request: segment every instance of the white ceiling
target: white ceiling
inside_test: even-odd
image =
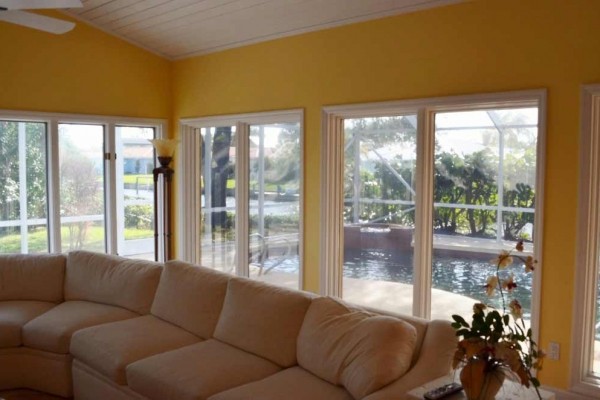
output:
[[[273,39],[326,28],[460,2],[461,0],[83,0],[84,7],[64,11],[69,15],[169,59],[180,59]]]

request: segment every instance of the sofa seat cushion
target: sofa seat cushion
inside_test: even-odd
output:
[[[413,353],[417,339],[416,329],[405,321],[392,317],[377,315],[358,309],[352,308],[333,298],[323,297],[313,300],[306,317],[298,338],[298,361],[299,365],[319,377],[335,385],[343,385],[355,399],[361,399],[404,375],[410,367]]]
[[[74,332],[81,329],[110,322],[133,318],[139,315],[123,308],[84,301],[67,301],[55,307],[24,325],[23,330],[23,345],[33,348],[66,355],[69,351],[71,337]]]
[[[120,385],[127,385],[125,369],[127,365],[144,358],[199,342],[199,338],[184,330],[150,315],[101,325],[80,330],[74,333],[71,342],[70,352],[76,358]]]
[[[18,347],[22,345],[22,334],[21,336],[22,327],[29,321],[56,306],[55,303],[39,301],[0,301],[0,348]]]
[[[206,340],[212,337],[221,312],[230,276],[207,268],[197,266],[179,261],[169,261],[165,265],[151,310],[152,314],[162,319],[178,326]]]
[[[308,400],[353,400],[353,397],[342,387],[333,385],[313,375],[300,367],[292,367],[261,380],[237,387],[217,394],[210,397],[209,400],[247,400],[251,399],[270,400]]]
[[[127,377],[128,385],[135,391],[151,399],[162,400],[167,399],[190,400],[203,400],[216,393],[251,382],[263,379],[280,371],[279,367],[274,363],[213,339],[210,339],[199,343],[164,353],[130,364],[127,368]]]
[[[213,337],[219,340],[274,362],[283,367],[290,367],[296,365],[296,343],[299,331],[312,298],[309,294],[282,288],[271,285],[242,278],[231,278],[228,287],[222,312]]]

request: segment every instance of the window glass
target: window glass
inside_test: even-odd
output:
[[[249,277],[296,289],[298,285],[300,268],[299,263],[300,207],[300,123],[286,124],[251,125],[249,137]]]
[[[235,187],[236,151],[235,144],[236,126],[220,126],[201,129],[202,141],[201,168],[202,173],[201,178],[201,264],[225,272],[232,274],[236,272],[236,239],[235,224],[236,206]]]
[[[417,121],[416,115],[345,119],[344,124],[345,149],[344,170],[344,237],[343,298],[356,303],[411,314],[413,299],[413,238],[415,219],[415,203],[416,191],[415,184]]]
[[[156,129],[148,127],[117,126],[115,131],[116,135],[117,201],[117,220],[118,252],[121,256],[154,260],[154,188],[152,171],[154,167],[154,154],[153,147],[149,140],[154,138]]]
[[[439,113],[435,114],[435,143],[433,239],[433,265],[432,318],[448,318],[453,314],[468,315],[472,310],[473,298],[502,309],[501,296],[488,297],[482,287],[495,269],[490,261],[502,250],[512,250],[519,239],[525,242],[524,257],[533,254],[537,137],[538,108],[513,108]],[[511,294],[511,299],[517,299],[523,307],[526,319],[530,319],[532,274],[526,272],[521,264],[516,263],[509,267],[517,286]]]
[[[106,251],[104,171],[104,128],[100,125],[74,124],[59,124],[59,154],[61,243],[63,252],[75,250]]]
[[[0,121],[0,253],[35,253],[48,251],[47,201],[46,124],[38,122],[8,121]]]

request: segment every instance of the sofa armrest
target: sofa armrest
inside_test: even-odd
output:
[[[454,331],[449,321],[438,320],[434,320],[429,323],[419,356],[413,367],[404,375],[396,381],[364,398],[364,400],[377,400],[404,399],[407,392],[426,383],[449,373],[451,369],[452,360],[457,346],[457,339]]]

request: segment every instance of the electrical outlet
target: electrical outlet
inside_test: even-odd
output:
[[[559,360],[560,356],[560,344],[556,342],[551,342],[549,343],[548,352],[548,358],[551,360]]]

